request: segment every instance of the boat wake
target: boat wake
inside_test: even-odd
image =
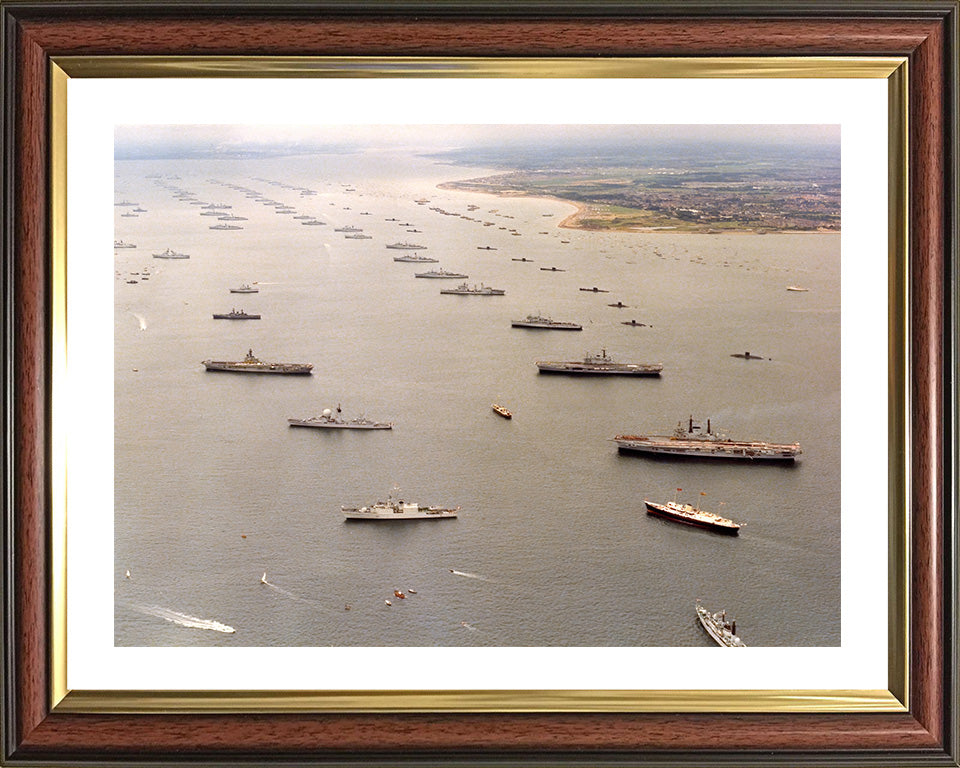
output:
[[[214,620],[195,617],[158,606],[134,605],[134,609],[143,614],[160,618],[185,627],[228,633],[236,633],[235,628]]]
[[[460,623],[460,627],[464,628],[470,631],[477,631],[477,628],[473,626],[465,621],[461,621]]]
[[[450,569],[450,573],[462,577],[475,579],[483,581],[489,581],[489,579],[481,575],[477,574]]]
[[[146,330],[147,326],[147,322],[145,318],[141,315],[131,312],[131,313],[139,322],[139,327],[141,331]]]

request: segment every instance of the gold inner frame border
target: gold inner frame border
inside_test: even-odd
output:
[[[910,520],[908,507],[910,438],[907,367],[909,259],[908,205],[908,60],[904,57],[817,57],[565,58],[343,57],[263,57],[65,56],[52,58],[48,83],[50,102],[50,168],[49,201],[51,300],[51,452],[50,701],[52,710],[65,713],[430,712],[564,712],[791,713],[904,712],[909,710],[909,571]],[[718,690],[272,691],[157,691],[70,690],[67,685],[66,488],[67,460],[63,394],[67,360],[66,199],[67,90],[70,78],[412,78],[884,78],[888,85],[888,382],[889,386],[888,537],[888,690]]]

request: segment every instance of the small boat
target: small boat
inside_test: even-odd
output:
[[[526,258],[527,257],[522,257],[520,258],[513,258],[510,260],[517,262],[531,262],[531,264],[534,260]]]
[[[622,301],[617,301],[617,302],[609,304],[607,306],[615,308],[629,308],[628,305],[623,304]]]
[[[808,292],[810,289],[795,285],[790,285],[792,286],[787,286],[786,290],[792,292]]]
[[[555,266],[552,267],[540,268],[540,271],[561,272],[565,272],[566,270],[565,269],[561,269]]]
[[[497,250],[497,248],[490,246],[478,246],[477,249],[480,250],[486,250],[490,251],[493,250]]]
[[[601,289],[595,286],[590,288],[584,288],[582,287],[578,290],[582,292],[605,293],[609,293],[609,290]]]
[[[494,412],[506,419],[512,419],[512,414],[507,408],[495,403],[491,406]]]
[[[761,356],[754,355],[747,351],[743,353],[730,354],[731,357],[749,360],[765,359]]]
[[[724,611],[712,614],[707,611],[697,599],[695,606],[696,612],[701,624],[710,637],[722,647],[747,647],[736,633],[736,621],[728,622]]]
[[[631,320],[627,321],[622,321],[621,324],[636,327],[653,327],[643,323],[641,323],[636,320]]]

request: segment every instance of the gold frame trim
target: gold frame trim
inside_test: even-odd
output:
[[[59,713],[424,712],[715,712],[720,713],[907,712],[909,704],[909,515],[907,507],[909,443],[907,353],[909,319],[906,313],[908,280],[907,58],[901,57],[739,57],[723,58],[503,59],[411,57],[205,57],[81,56],[52,58],[50,80],[50,212],[52,295],[52,377],[51,644],[50,707]],[[888,80],[889,298],[889,481],[888,690],[665,690],[321,691],[72,691],[67,688],[66,497],[66,435],[63,421],[65,376],[67,368],[66,202],[67,90],[69,78],[323,77],[724,78],[880,78]]]

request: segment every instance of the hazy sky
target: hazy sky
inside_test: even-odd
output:
[[[838,125],[439,125],[367,125],[297,126],[263,125],[139,125],[117,127],[115,134],[115,155],[117,159],[132,157],[225,156],[250,153],[277,155],[364,148],[400,148],[431,151],[473,146],[520,146],[529,142],[541,147],[550,143],[567,146],[674,139],[692,141],[839,145],[840,130]]]

